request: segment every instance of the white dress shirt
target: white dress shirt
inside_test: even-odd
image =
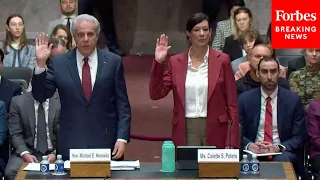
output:
[[[74,19],[75,19],[76,15],[67,16],[63,15],[62,15],[61,19],[63,19],[63,24],[66,25],[67,25],[68,18],[70,18],[69,22],[70,20],[70,28],[72,28],[72,24]]]
[[[92,54],[87,58],[89,58],[88,63],[90,68],[90,72],[92,85],[92,90],[94,87],[94,86],[96,78],[97,71],[98,65],[98,60],[97,49],[95,49]],[[79,74],[79,76],[82,83],[82,67],[84,63],[83,58],[84,60],[84,56],[76,49],[76,54],[77,66]],[[46,70],[45,68],[39,68],[37,65],[35,69],[35,74],[40,74]],[[127,140],[121,139],[117,139],[117,141],[121,141],[127,143]]]
[[[189,50],[188,61],[188,68],[186,77],[185,88],[185,93],[186,91],[185,97],[186,101],[185,106],[185,117],[188,118],[197,118],[201,117],[206,118],[207,116],[207,105],[208,83],[208,64],[209,46],[208,49],[204,57],[204,60],[202,64],[197,69],[193,67],[192,66],[191,58],[190,56],[190,52]]]
[[[49,105],[49,99],[45,99],[47,100],[42,103],[44,110],[45,114],[46,126],[47,137],[48,149],[49,151],[53,149],[53,146],[50,137],[49,129],[48,124]],[[35,131],[34,145],[34,149],[38,148],[37,147],[37,130],[38,114],[38,110],[40,102],[34,101],[35,117],[35,127],[34,131]],[[25,153],[29,153],[31,152],[25,151],[20,154],[22,157]]]
[[[278,86],[275,91],[270,95],[271,100],[272,112],[272,130],[273,134],[272,136],[273,140],[273,144],[278,145],[281,143],[280,140],[278,131],[277,120],[277,104]],[[263,90],[261,87],[261,106],[260,119],[256,141],[263,141],[264,139],[265,128],[264,130],[265,123],[265,119],[266,105],[267,101],[266,99],[268,96]]]

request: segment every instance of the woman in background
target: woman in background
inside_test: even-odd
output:
[[[239,148],[239,129],[236,87],[229,56],[221,52],[215,50],[208,46],[212,31],[209,26],[208,17],[202,13],[196,13],[187,21],[186,28],[186,34],[191,46],[184,52],[170,57],[168,64],[168,70],[165,71],[167,54],[169,49],[167,36],[163,34],[157,40],[155,52],[155,58],[152,65],[149,87],[149,92],[151,99],[156,100],[166,97],[171,90],[173,91],[174,105],[172,123],[172,137],[173,141],[176,146],[207,146],[215,146],[218,148]]]
[[[66,45],[68,51],[73,49],[73,44],[75,45],[75,43],[73,43],[73,39],[72,35],[70,31],[67,26],[63,25],[64,24],[60,24],[56,26],[53,30],[51,36],[50,34],[50,39],[52,42],[53,38],[57,38],[61,39],[65,41]]]
[[[3,61],[3,66],[6,67],[27,67],[33,69],[35,66],[36,61],[35,52],[35,46],[30,44],[28,44],[25,29],[23,17],[17,14],[13,14],[8,17],[6,23],[6,35],[5,39],[3,43],[0,43],[0,47],[4,52],[5,55]]]
[[[231,60],[232,61],[236,59],[241,57],[246,56],[246,53],[239,41],[239,37],[242,32],[244,32],[250,28],[252,24],[253,19],[251,11],[248,8],[244,7],[239,7],[234,13],[232,29],[232,35],[226,38],[225,43],[223,47],[223,52],[229,55]]]

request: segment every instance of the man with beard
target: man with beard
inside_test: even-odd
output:
[[[257,75],[258,65],[260,60],[264,57],[271,57],[273,53],[273,51],[268,45],[262,44],[256,44],[248,55],[248,62],[250,66],[250,70],[241,78],[237,80],[236,81],[237,92],[238,96],[242,93],[251,89],[252,89],[256,88],[261,86],[260,81]],[[276,82],[282,87],[290,90],[288,81],[285,78],[279,77],[279,80]],[[279,66],[279,69],[281,69],[281,66]]]
[[[260,160],[289,162],[293,163],[296,161],[298,149],[303,145],[303,141],[305,128],[305,116],[302,102],[300,98],[297,94],[279,86],[278,87],[279,75],[279,70],[280,70],[278,61],[270,57],[265,57],[260,60],[258,66],[257,77],[261,83],[261,87],[250,90],[241,94],[238,99],[239,117],[241,117],[243,126],[243,148],[257,154],[266,153],[276,153],[281,152],[281,154],[272,156],[262,156]]]

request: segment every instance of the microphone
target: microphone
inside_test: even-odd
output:
[[[233,121],[232,120],[228,120],[228,135],[227,133],[228,137],[228,142],[229,140],[228,145],[230,149],[231,147],[231,127],[233,123]]]

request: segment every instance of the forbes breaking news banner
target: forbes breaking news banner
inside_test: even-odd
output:
[[[320,48],[320,0],[303,0],[305,1],[297,0],[272,0],[271,27],[272,31],[271,36],[272,48]]]

